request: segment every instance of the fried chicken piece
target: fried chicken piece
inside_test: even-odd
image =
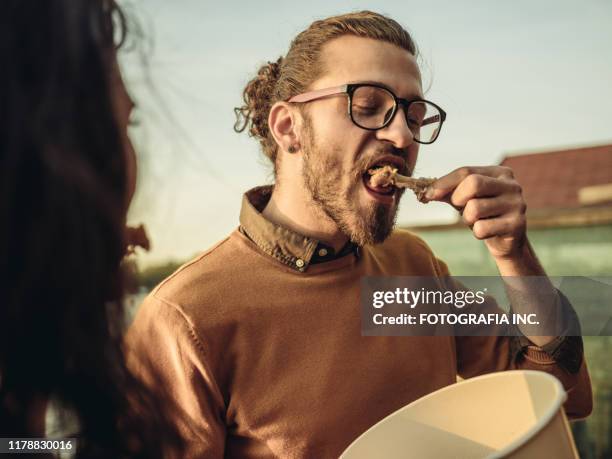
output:
[[[386,187],[394,184],[394,179],[397,174],[397,168],[394,168],[388,165],[384,165],[386,166],[367,170],[370,175],[369,182],[371,186],[376,187]]]
[[[386,187],[392,185],[399,187],[408,188],[413,191],[420,202],[425,202],[425,194],[429,186],[436,181],[436,178],[414,178],[401,175],[397,173],[397,168],[386,165],[381,167],[367,170],[370,175],[369,183],[372,187]]]

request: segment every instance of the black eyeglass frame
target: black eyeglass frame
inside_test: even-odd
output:
[[[393,120],[397,112],[399,106],[403,106],[405,114],[406,122],[409,123],[407,116],[410,105],[416,102],[424,102],[433,106],[440,112],[440,126],[433,140],[426,142],[414,138],[414,141],[420,144],[432,144],[438,138],[447,116],[446,112],[438,105],[426,99],[418,98],[410,100],[397,97],[388,87],[373,83],[351,83],[346,85],[307,92],[291,97],[287,102],[303,103],[338,94],[347,94],[348,98],[348,114],[353,124],[365,130],[372,131],[383,129],[389,125]],[[369,128],[361,125],[355,120],[352,112],[353,100],[353,94],[359,87],[374,87],[385,91],[393,98],[394,102],[392,113],[381,127]]]

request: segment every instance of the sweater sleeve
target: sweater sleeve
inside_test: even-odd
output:
[[[225,438],[225,403],[206,358],[205,349],[188,318],[179,307],[156,297],[152,294],[145,300],[127,334],[125,343],[128,363],[131,370],[154,390],[161,387],[167,392],[176,409],[173,421],[186,439],[184,458],[220,458],[224,456]]]
[[[514,336],[455,336],[458,375],[463,378],[468,378],[492,372],[517,369],[534,370],[546,372],[558,378],[567,392],[568,398],[564,406],[567,416],[572,419],[577,419],[586,417],[591,413],[593,405],[591,383],[584,355],[579,370],[575,373],[571,373],[558,364],[550,355],[541,348],[535,345],[531,345],[524,347],[517,347],[518,339]],[[500,312],[501,308],[492,297],[487,297],[487,301],[482,305],[482,310],[488,312]],[[437,260],[441,274],[451,279],[447,266],[442,261]],[[579,337],[581,353],[582,347],[581,337]]]

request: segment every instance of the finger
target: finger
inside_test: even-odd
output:
[[[484,198],[472,199],[468,201],[463,210],[462,215],[463,219],[467,225],[471,226],[478,220],[492,217],[496,217],[506,214],[512,207],[512,202],[508,199],[504,197],[499,197],[497,198]]]
[[[495,197],[504,194],[521,194],[521,189],[516,181],[491,177],[478,174],[472,174],[462,181],[450,195],[450,203],[458,208],[462,208],[466,205],[468,201],[474,198],[491,197]]]
[[[489,237],[503,236],[517,234],[525,229],[526,225],[526,220],[524,215],[512,215],[495,218],[482,219],[475,222],[472,228],[472,232],[476,238],[481,240],[491,238]]]
[[[426,196],[428,200],[437,200],[442,201],[446,197],[465,179],[470,175],[475,174],[492,177],[505,178],[513,178],[513,173],[510,168],[502,166],[491,166],[477,167],[461,167],[438,179],[431,185]]]

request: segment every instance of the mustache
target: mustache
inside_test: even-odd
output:
[[[355,163],[354,176],[356,180],[361,178],[361,177],[366,171],[369,166],[374,162],[376,162],[376,158],[382,158],[388,156],[395,156],[401,159],[404,165],[398,171],[401,175],[410,176],[412,175],[412,170],[410,170],[408,163],[408,158],[409,154],[406,150],[393,147],[394,146],[380,147],[371,155],[363,156]]]

